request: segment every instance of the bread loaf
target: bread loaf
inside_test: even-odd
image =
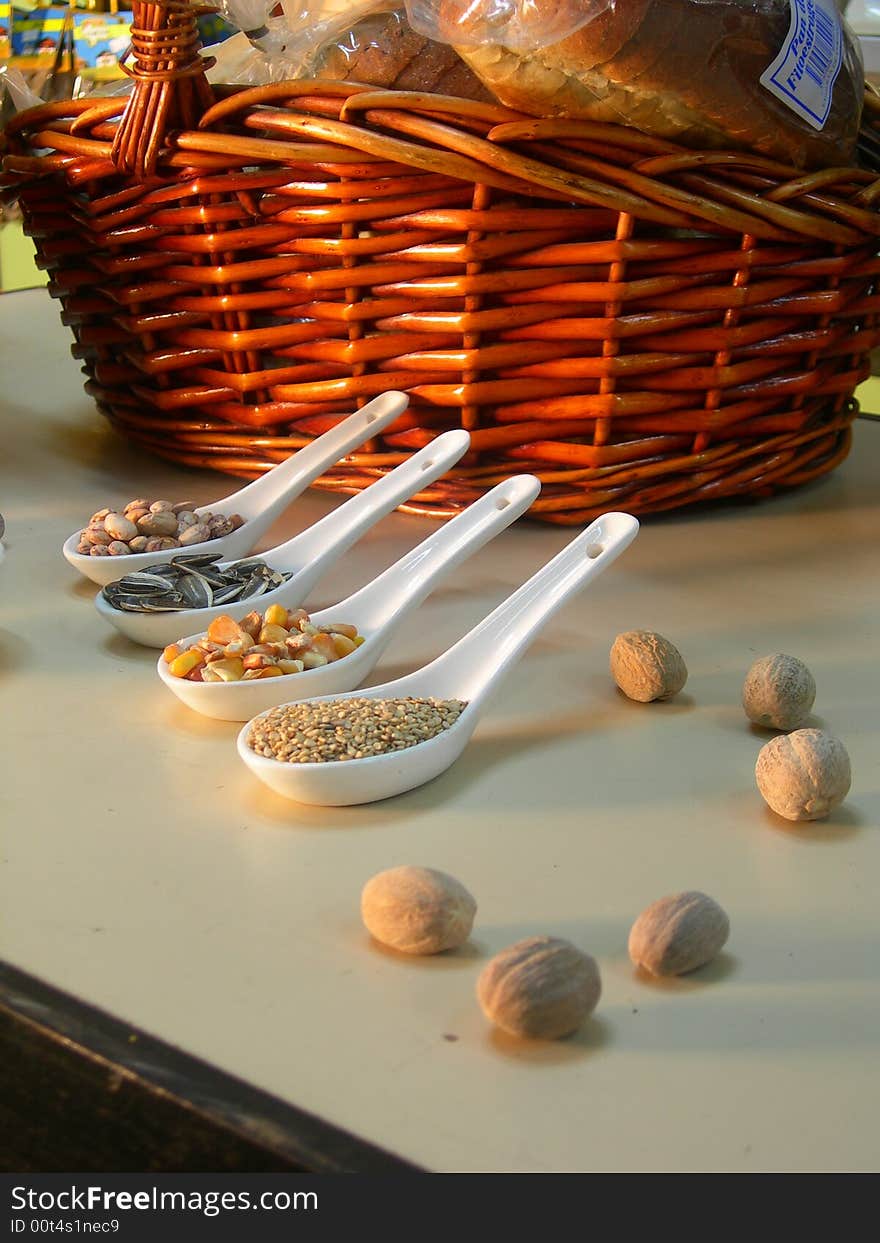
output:
[[[460,54],[503,104],[540,116],[568,116],[630,125],[651,134],[698,147],[750,149],[801,167],[852,163],[864,91],[860,56],[854,39],[844,26],[843,62],[833,90],[830,113],[822,131],[815,130],[761,84],[760,78],[777,56],[788,36],[790,17],[789,0],[613,0],[610,6],[566,39],[524,53],[486,42],[456,42]],[[468,21],[458,0],[440,0],[446,5],[448,37],[468,35]],[[553,11],[554,0],[532,0],[537,10]],[[573,4],[591,4],[593,0],[568,0]]]
[[[384,88],[426,92],[484,101],[493,100],[491,92],[451,47],[417,34],[409,25],[404,11],[400,9],[371,15],[356,23],[351,30],[322,49],[313,63],[305,69],[303,76],[350,81]]]

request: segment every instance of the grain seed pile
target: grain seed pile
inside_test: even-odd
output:
[[[355,697],[334,701],[306,702],[283,705],[256,719],[247,736],[248,746],[259,755],[286,763],[309,763],[354,760],[404,750],[429,740],[454,725],[467,704],[463,701],[413,698],[385,699]]]

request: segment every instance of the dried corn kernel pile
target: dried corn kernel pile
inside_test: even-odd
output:
[[[289,675],[320,667],[343,658],[357,649],[365,641],[355,626],[344,623],[333,623],[315,626],[304,609],[287,610],[282,604],[272,604],[263,615],[254,610],[238,623],[226,614],[211,621],[205,637],[186,650],[173,643],[162,653],[172,676],[194,681],[224,683]]]

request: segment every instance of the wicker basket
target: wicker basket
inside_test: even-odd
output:
[[[877,293],[880,182],[869,172],[850,167],[804,174],[760,157],[727,152],[695,153],[618,126],[525,117],[500,107],[333,83],[291,82],[256,89],[210,88],[204,80],[191,6],[137,3],[135,7],[133,90],[131,98],[51,104],[22,114],[7,128],[4,183],[17,193],[96,401],[115,426],[157,455],[252,477],[305,444],[358,404],[391,387],[410,393],[411,409],[386,434],[324,476],[321,486],[349,492],[364,486],[443,430],[462,425],[472,433],[473,451],[455,473],[414,500],[409,509],[446,516],[513,471],[533,470],[546,485],[533,512],[551,522],[580,523],[611,507],[644,513],[732,495],[763,495],[828,472],[847,455],[856,405],[852,396],[880,336]]]

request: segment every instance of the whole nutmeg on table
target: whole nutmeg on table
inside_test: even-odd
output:
[[[421,955],[436,954],[462,945],[470,935],[476,911],[476,902],[466,888],[452,876],[434,869],[414,866],[400,866],[378,873],[365,884],[361,898],[361,912],[364,925],[376,940],[403,953]]]
[[[479,977],[477,988],[478,1001],[487,1018],[509,1034],[529,1038],[557,1039],[573,1033],[595,1009],[601,994],[601,979],[596,961],[565,939],[546,936],[534,936],[522,940],[502,951],[489,961]]]
[[[709,896],[696,891],[687,891],[658,899],[641,913],[631,928],[628,944],[629,955],[633,963],[656,976],[676,976],[690,972],[708,963],[719,953],[729,937],[729,919],[719,904]]]
[[[851,768],[849,756],[842,742],[825,730],[807,728],[773,738],[759,752],[755,772],[758,788],[767,805],[780,816],[791,821],[808,821],[824,818],[845,799],[851,785]]]
[[[784,730],[796,729],[807,719],[815,701],[816,686],[813,676],[807,666],[797,658],[783,653],[778,653],[757,659],[749,670],[743,686],[742,701],[745,713],[752,722],[760,726]]]
[[[610,659],[611,674],[620,690],[630,699],[643,703],[671,698],[686,685],[688,673],[684,660],[675,646],[667,639],[654,631],[634,630],[618,634],[611,648]]]

